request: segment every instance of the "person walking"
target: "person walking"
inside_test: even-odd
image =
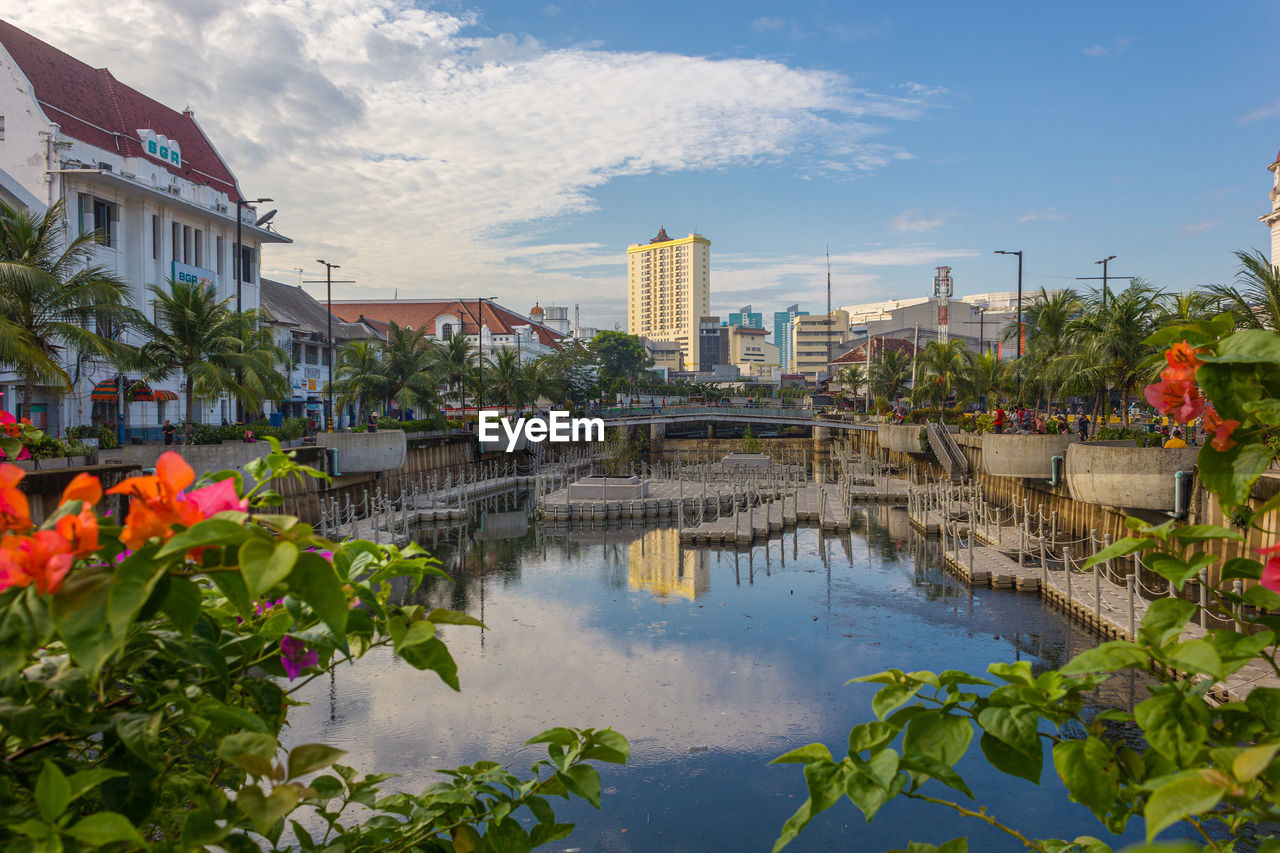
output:
[[[171,423],[169,419],[166,419],[162,428],[163,438],[163,443],[167,446],[173,444],[176,431],[176,427]]]
[[[1004,431],[1006,416],[1006,412],[998,403],[994,413],[994,432],[1001,435]]]
[[[1188,448],[1187,442],[1183,438],[1183,433],[1181,429],[1174,429],[1171,436],[1163,443],[1163,448],[1168,449]]]
[[[1082,442],[1088,440],[1088,438],[1090,423],[1089,416],[1083,413],[1078,416],[1077,423],[1078,431]]]

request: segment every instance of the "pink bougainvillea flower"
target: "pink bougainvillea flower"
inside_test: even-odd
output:
[[[41,530],[30,536],[5,535],[0,541],[0,591],[16,586],[23,587],[34,584],[40,594],[52,594],[58,592],[73,563],[72,545],[60,532],[53,530]]]
[[[240,498],[236,490],[234,480],[228,478],[198,489],[186,493],[186,499],[197,506],[205,518],[226,510],[243,511],[248,510],[248,500]]]
[[[1269,557],[1265,565],[1260,579],[1263,586],[1276,592],[1280,593],[1280,543],[1266,548],[1258,549],[1257,553]]]
[[[280,598],[273,601],[261,601],[256,604],[255,610],[258,615],[262,615],[266,612],[283,603],[284,599]]]
[[[1148,402],[1161,413],[1172,416],[1177,422],[1185,424],[1197,417],[1205,410],[1206,402],[1193,381],[1175,379],[1171,380],[1162,373],[1162,381],[1144,387],[1144,394]]]
[[[318,652],[313,649],[307,649],[304,642],[290,636],[285,636],[280,642],[282,654],[281,663],[290,680],[295,680],[306,668],[318,665]]]
[[[1240,425],[1241,421],[1230,419],[1223,419],[1211,404],[1205,410],[1203,423],[1206,433],[1212,435],[1211,444],[1214,449],[1220,452],[1224,452],[1235,446],[1237,442],[1230,437]]]

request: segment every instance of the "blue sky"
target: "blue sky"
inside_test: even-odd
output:
[[[1092,261],[1114,253],[1113,273],[1142,275],[1174,289],[1231,279],[1234,249],[1265,248],[1270,165],[1280,147],[1280,76],[1273,43],[1280,30],[1280,5],[1273,3],[705,3],[485,2],[426,5],[400,0],[224,0],[203,6],[123,0],[104,10],[85,0],[19,0],[14,22],[175,106],[190,104],[251,195],[273,195],[294,246],[267,254],[266,269],[288,281],[317,257],[336,258],[357,282],[343,297],[495,295],[522,311],[537,302],[582,306],[583,321],[606,327],[623,320],[625,248],[665,227],[674,236],[696,229],[712,241],[712,308],[723,314],[748,301],[767,314],[795,300],[817,309],[825,299],[823,249],[831,247],[836,305],[925,293],[936,263],[949,263],[960,294],[1013,288],[1016,264],[991,250],[1023,249],[1026,288],[1059,287],[1098,270]],[[227,55],[246,56],[244,68],[224,62]]]

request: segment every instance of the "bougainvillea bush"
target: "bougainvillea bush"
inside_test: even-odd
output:
[[[380,645],[458,690],[458,670],[440,634],[442,626],[479,626],[465,613],[397,604],[391,597],[391,580],[413,587],[428,575],[445,576],[421,549],[326,541],[297,518],[275,513],[282,500],[271,486],[280,478],[325,475],[300,465],[273,441],[273,452],[245,468],[257,485],[246,491],[240,474],[228,471],[196,483],[193,470],[174,452],[160,457],[153,475],[130,478],[108,490],[129,501],[123,519],[102,513],[103,489],[94,477],[81,473],[66,488],[56,512],[37,526],[20,486],[23,470],[0,463],[0,820],[5,850],[326,850],[331,851],[522,850],[567,836],[573,825],[557,822],[549,798],[575,796],[599,804],[600,778],[591,761],[626,762],[628,742],[613,730],[552,729],[531,739],[549,751],[523,778],[489,761],[442,772],[442,780],[419,792],[381,791],[389,776],[361,774],[342,763],[342,751],[316,742],[282,750],[279,739],[296,691],[309,680]]]
[[[1135,638],[1103,643],[1057,669],[1034,674],[1030,662],[992,663],[984,673],[889,670],[853,680],[880,685],[871,707],[876,719],[851,729],[847,752],[834,754],[823,743],[802,747],[775,760],[803,765],[809,797],[782,829],[775,851],[793,840],[815,815],[846,798],[870,821],[887,801],[902,796],[982,822],[1005,833],[1010,847],[1049,853],[1109,853],[1106,837],[1142,820],[1147,840],[1131,851],[1280,851],[1280,696],[1276,638],[1280,630],[1280,545],[1223,561],[1221,543],[1245,541],[1238,531],[1205,524],[1149,523],[1129,518],[1130,535],[1090,558],[1085,568],[1131,553],[1180,592],[1193,577],[1204,583],[1215,629],[1187,632],[1202,606],[1178,596],[1151,601]],[[1280,505],[1280,494],[1250,511],[1251,487],[1275,457],[1267,439],[1280,432],[1280,333],[1263,330],[1231,331],[1235,318],[1225,315],[1206,322],[1164,329],[1147,342],[1165,350],[1160,380],[1145,389],[1150,404],[1184,424],[1203,415],[1208,439],[1198,454],[1198,476],[1224,509],[1260,530]],[[1020,815],[995,813],[954,768],[976,744],[986,762],[1005,774],[1039,784],[1046,772],[1058,775],[1073,800],[1087,807],[1097,820],[1073,839],[1037,839],[1017,828]],[[1149,694],[1131,710],[1087,708],[1088,695],[1113,673],[1136,669],[1149,675]],[[1213,701],[1212,688],[1250,664],[1275,678],[1252,689],[1242,701]],[[966,838],[912,842],[910,853],[965,853]]]

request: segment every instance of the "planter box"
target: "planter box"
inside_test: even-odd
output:
[[[918,454],[924,454],[925,450],[919,436],[925,429],[922,424],[904,424],[900,425],[880,424],[877,428],[877,437],[880,445],[888,450]]]
[[[12,463],[27,471],[32,471],[36,470],[36,462],[32,459],[26,459],[22,460],[16,460]]]
[[[1069,446],[1080,441],[1078,435],[1070,434],[1047,435],[1033,434],[1028,435],[991,433],[982,436],[982,451],[984,472],[996,476],[1043,479],[1047,480],[1052,478],[1052,457],[1065,455]]]
[[[637,476],[619,478],[599,477],[586,477],[570,485],[568,491],[568,500],[634,500],[646,498],[648,494],[648,484],[641,481]]]
[[[1109,446],[1090,442],[1073,444],[1068,448],[1066,458],[1066,477],[1072,499],[1089,503],[1150,510],[1171,511],[1175,508],[1175,473],[1181,470],[1195,471],[1198,448],[1172,449]]]
[[[64,469],[68,467],[68,459],[65,457],[56,457],[37,460],[37,470],[51,470]]]
[[[72,457],[67,457],[68,467],[82,467],[90,465],[90,461],[91,457],[87,456],[70,456]]]

